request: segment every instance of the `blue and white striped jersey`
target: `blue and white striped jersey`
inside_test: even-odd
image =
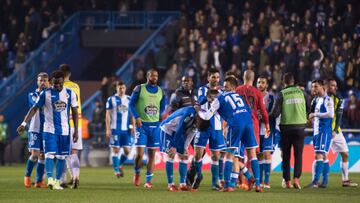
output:
[[[44,117],[43,110],[41,109],[40,108],[32,118],[30,122],[28,132],[37,133],[41,133],[43,129]],[[28,101],[29,107],[32,107],[34,105],[40,94],[40,92],[39,92],[35,90],[35,91],[29,93],[28,96]]]
[[[70,135],[70,107],[78,107],[77,98],[76,94],[72,91],[64,87],[59,93],[55,88],[50,88],[41,92],[39,96],[34,105],[34,106],[39,108],[43,107],[44,115],[44,125],[43,132],[62,135]]]
[[[207,98],[206,96],[207,92],[209,89],[208,85],[203,85],[205,86],[200,87],[198,91],[198,101],[200,105],[201,103],[201,108],[203,111],[207,111],[209,110],[211,105],[207,102]],[[222,120],[219,114],[217,112],[210,120],[210,124],[213,129],[216,130],[222,130],[222,124],[223,126]],[[223,93],[223,92],[220,88],[219,93],[219,94]]]
[[[332,119],[334,115],[334,107],[333,100],[327,95],[322,96],[324,97],[318,97],[315,99],[314,120],[313,126],[314,130],[314,135],[316,135],[320,133],[331,133],[332,131]]]
[[[111,129],[116,130],[127,131],[129,130],[130,120],[130,112],[129,110],[130,96],[126,95],[120,97],[116,94],[112,96],[111,96],[107,99],[106,108],[106,110],[110,110],[111,112],[111,116],[110,121],[111,125]]]
[[[275,95],[271,94],[272,93],[267,92],[265,96],[264,94],[264,100],[266,108],[266,109],[268,113],[269,114],[275,106]],[[271,132],[275,132],[276,126],[276,120],[279,118],[274,119],[269,117],[269,124]],[[265,125],[263,121],[261,121],[260,126],[260,135],[265,135],[266,133]],[[259,112],[258,114],[261,116]]]

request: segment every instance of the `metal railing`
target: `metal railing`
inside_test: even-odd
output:
[[[0,86],[0,106],[5,108],[6,104],[10,102],[17,94],[20,94],[22,89],[31,83],[37,73],[42,71],[46,71],[49,64],[59,56],[79,35],[80,29],[107,29],[130,28],[138,28],[142,29],[157,28],[163,24],[165,20],[171,17],[175,17],[180,15],[179,12],[136,12],[100,11],[81,11],[74,14],[63,24],[59,30],[52,35],[38,48],[35,51],[31,52],[26,60],[20,67],[15,70],[13,74],[6,79]]]

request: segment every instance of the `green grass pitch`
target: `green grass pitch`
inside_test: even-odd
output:
[[[82,168],[81,173],[80,188],[76,190],[66,189],[62,191],[52,191],[48,189],[26,189],[23,184],[24,165],[15,165],[17,166],[0,167],[0,202],[25,202],[29,203],[38,202],[107,202],[111,203],[116,202],[154,202],[158,203],[187,202],[202,203],[219,202],[223,203],[232,202],[291,202],[313,203],[322,202],[331,203],[335,202],[350,203],[360,202],[360,187],[354,188],[343,188],[340,183],[341,178],[341,174],[329,174],[329,189],[303,189],[299,191],[294,189],[285,189],[281,188],[281,173],[272,173],[271,178],[271,184],[272,188],[261,194],[255,193],[255,191],[247,192],[239,190],[232,193],[223,193],[211,191],[210,186],[211,176],[209,171],[204,172],[204,179],[198,192],[194,193],[187,192],[171,193],[166,190],[167,185],[165,171],[161,170],[156,170],[153,180],[155,188],[150,190],[139,187],[132,186],[132,171],[131,167],[125,167],[125,177],[120,179],[115,178],[111,167],[103,168]],[[302,187],[310,182],[311,174],[305,173],[301,179]],[[360,174],[350,174],[350,178],[355,182],[360,183]],[[175,180],[178,184],[178,172],[175,168]],[[144,181],[144,174],[142,174],[142,181]]]

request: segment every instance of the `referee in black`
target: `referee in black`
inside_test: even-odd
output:
[[[283,77],[283,82],[284,88],[280,92],[279,97],[275,103],[275,107],[269,116],[273,118],[277,117],[281,114],[280,128],[281,134],[281,139],[282,159],[283,157],[282,164],[283,177],[286,184],[286,188],[292,188],[290,177],[290,169],[291,149],[293,146],[294,152],[295,163],[294,170],[294,179],[293,186],[298,189],[302,189],[299,183],[299,181],[302,171],[302,156],[304,144],[305,133],[305,129],[307,121],[307,110],[309,109],[305,94],[299,87],[295,85],[294,77],[292,73],[286,73]]]

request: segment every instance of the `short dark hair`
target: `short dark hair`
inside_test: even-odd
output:
[[[200,131],[206,131],[210,126],[210,120],[206,120],[202,119],[198,114],[195,119],[197,129]]]
[[[215,95],[219,94],[219,91],[215,89],[209,89],[206,94],[207,95]]]
[[[126,87],[126,85],[124,81],[123,80],[119,80],[117,81],[116,82],[116,86],[118,86],[125,85]]]
[[[316,79],[312,81],[312,85],[314,83],[318,83],[319,85],[324,86],[325,84],[323,80],[319,79]]]
[[[49,75],[45,72],[41,72],[36,76],[38,77],[49,78]]]
[[[59,66],[59,70],[63,72],[65,76],[69,75],[71,72],[70,65],[68,64],[62,64]]]
[[[328,83],[332,81],[333,81],[337,82],[335,78],[331,78],[327,79],[327,81]]]
[[[265,74],[262,74],[257,78],[260,79],[258,78],[265,79],[267,83],[269,83],[268,78],[269,77]]]
[[[220,71],[219,70],[214,68],[210,68],[207,73],[207,77],[209,77],[214,74],[216,73],[220,73]]]
[[[158,70],[156,68],[152,68],[147,71],[147,76],[152,72],[157,72],[158,74]]]
[[[65,77],[63,72],[59,70],[56,70],[52,72],[51,75],[51,79],[53,78],[57,78],[55,79],[60,78],[64,78]]]
[[[283,78],[283,82],[287,85],[294,84],[295,81],[294,78],[293,74],[290,72],[288,72],[284,74]]]
[[[238,81],[235,77],[231,76],[229,76],[225,78],[224,81],[225,82],[227,82],[234,86],[237,86],[238,82]]]

